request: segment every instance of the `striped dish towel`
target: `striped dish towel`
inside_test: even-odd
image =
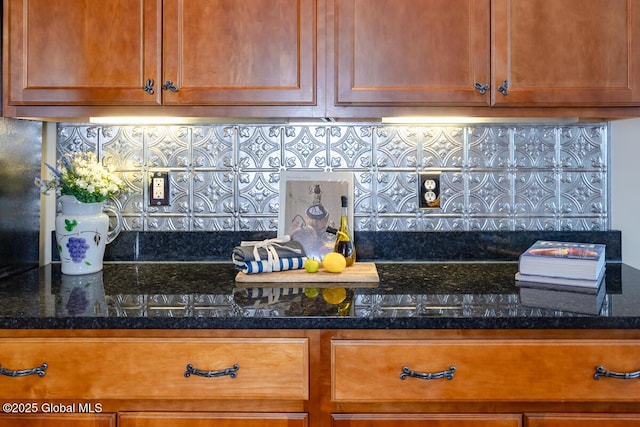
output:
[[[241,271],[247,274],[290,270],[303,268],[307,257],[297,257],[295,258],[280,258],[277,262],[271,261],[253,261],[245,262]]]
[[[307,258],[301,244],[295,240],[291,240],[290,236],[285,236],[281,238],[271,239],[256,242],[250,241],[241,242],[241,245],[234,248],[232,259],[237,269],[247,274],[261,273],[290,270],[303,268]]]

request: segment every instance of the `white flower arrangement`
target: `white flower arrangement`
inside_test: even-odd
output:
[[[123,181],[113,173],[113,166],[104,167],[97,160],[95,154],[89,152],[63,156],[58,162],[58,169],[54,168],[48,164],[46,165],[53,173],[55,177],[51,180],[44,180],[39,177],[35,178],[35,185],[39,187],[43,194],[47,194],[54,189],[58,195],[73,195],[79,202],[90,203],[101,202],[118,194],[124,187]]]

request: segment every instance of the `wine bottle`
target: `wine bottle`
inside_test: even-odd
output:
[[[341,196],[341,202],[342,210],[340,220],[340,225],[336,233],[336,240],[334,248],[334,252],[342,254],[345,258],[347,262],[347,267],[354,264],[356,257],[356,251],[348,221],[348,200],[347,196]]]

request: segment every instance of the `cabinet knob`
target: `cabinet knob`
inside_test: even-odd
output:
[[[202,370],[194,368],[192,364],[188,364],[184,373],[184,376],[188,378],[192,375],[210,378],[212,377],[229,376],[234,379],[237,376],[237,372],[239,368],[239,364],[235,364],[230,368],[222,369],[224,370],[210,371]]]
[[[175,86],[171,80],[167,80],[162,86],[163,91],[164,90],[168,90],[172,92],[178,92],[178,90],[179,90],[177,86]]]
[[[146,84],[142,86],[142,89],[149,94],[152,95],[154,94],[154,88],[153,90],[154,80],[150,78],[148,80],[147,78]]]
[[[603,366],[597,366],[595,369],[594,380],[598,380],[602,377],[606,377],[618,379],[635,379],[640,378],[640,371],[628,372],[615,372],[606,370]]]
[[[47,363],[43,363],[38,367],[29,369],[19,370],[12,370],[4,368],[0,364],[0,375],[3,375],[13,377],[20,377],[32,375],[37,375],[41,377],[45,376],[47,367],[48,367]]]
[[[502,84],[503,85],[499,86],[498,91],[502,93],[505,96],[509,95],[508,94],[508,88],[509,84],[508,80],[503,80]]]
[[[449,380],[452,380],[456,369],[455,366],[451,366],[448,370],[432,373],[422,373],[411,370],[408,366],[403,366],[401,375],[399,379],[404,380],[408,377],[412,377],[422,379],[429,380],[445,378]]]
[[[474,87],[480,94],[485,94],[488,89],[490,89],[490,85],[488,84],[482,84],[478,82],[475,82]]]

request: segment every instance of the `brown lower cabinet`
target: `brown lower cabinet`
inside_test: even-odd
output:
[[[112,413],[106,413],[104,414],[44,414],[18,414],[0,415],[0,427],[14,427],[18,426],[23,427],[116,427],[116,414]]]
[[[302,414],[238,413],[178,413],[146,412],[130,413],[126,412],[119,414],[118,427],[235,427],[305,427],[309,424],[307,414]]]
[[[333,414],[332,419],[332,427],[518,427],[522,426],[530,427],[640,427],[640,414],[565,413],[538,413],[536,414],[481,414],[420,414],[398,415],[370,414]]]
[[[621,414],[583,413],[529,413],[524,416],[525,427],[636,427],[640,426],[640,413]]]
[[[421,414],[401,415],[365,414],[334,414],[332,417],[332,427],[339,427],[447,427],[520,427],[522,420],[521,414]]]
[[[640,331],[522,330],[266,330],[155,331],[139,330],[64,331],[54,330],[0,330],[0,399],[4,413],[0,413],[0,427],[440,427],[640,427]]]

